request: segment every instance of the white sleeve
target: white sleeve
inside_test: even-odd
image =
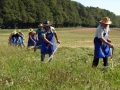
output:
[[[44,33],[43,32],[42,37],[46,37],[46,33]]]
[[[97,31],[97,36],[98,38],[102,38],[103,36],[103,29],[102,28],[98,28]]]
[[[57,33],[56,32],[55,28],[51,26],[51,30],[53,33]]]

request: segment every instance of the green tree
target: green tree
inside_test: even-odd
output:
[[[48,4],[48,1],[44,1],[44,2],[41,0],[39,2],[36,0],[36,10],[37,8],[36,12],[37,18],[37,22],[43,22],[47,20],[51,20],[49,21],[53,20],[52,14],[53,15],[51,11],[50,10],[50,9],[47,4]]]
[[[2,28],[23,28],[36,27],[39,22],[44,22],[47,20],[48,20],[57,27],[66,27],[70,26],[71,27],[75,26],[90,27],[95,27],[98,25],[101,18],[107,16],[111,18],[112,22],[113,22],[111,26],[114,27],[120,27],[120,16],[116,16],[113,12],[110,12],[109,10],[98,8],[100,7],[86,7],[80,3],[74,1],[68,0],[0,0],[0,26],[2,26]]]
[[[25,16],[25,19],[27,15],[27,20],[25,20],[29,23],[35,23],[35,19],[34,19],[36,16],[35,11],[36,13],[35,2],[32,0],[23,0],[24,5],[22,5],[26,7],[22,7],[26,10],[25,11],[22,9],[24,13],[25,14],[27,14],[23,16]]]

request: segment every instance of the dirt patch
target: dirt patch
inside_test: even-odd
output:
[[[80,28],[80,29],[68,30],[61,30],[57,32],[95,32],[96,28]]]
[[[95,32],[96,30],[96,28],[79,28],[81,29],[68,30],[62,30],[56,32]],[[113,31],[113,29],[109,32],[115,32],[113,33],[120,32],[120,30],[116,30],[114,29]]]

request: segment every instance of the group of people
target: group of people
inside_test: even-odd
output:
[[[27,47],[32,46],[34,46],[34,52],[38,49],[40,49],[41,53],[40,56],[41,54],[41,61],[44,61],[45,57],[45,54],[49,54],[50,60],[49,58],[49,63],[52,60],[53,56],[54,55],[52,55],[56,48],[56,44],[54,40],[54,36],[56,39],[57,43],[61,44],[60,43],[58,39],[57,34],[54,27],[53,28],[49,21],[47,21],[47,22],[43,24],[41,22],[38,26],[38,30],[37,28],[36,33],[31,27],[29,33],[28,43]],[[108,34],[110,30],[109,28],[109,24],[113,23],[112,22],[109,17],[104,17],[100,22],[100,23],[96,30],[94,41],[94,57],[92,65],[92,67],[97,67],[99,62],[99,58],[103,58],[103,64],[104,66],[108,66],[108,58],[111,54],[111,50],[115,47],[111,44],[111,40],[108,38]],[[23,38],[24,40],[24,35],[19,31],[17,34],[15,30],[11,35],[9,39],[10,43],[11,44],[16,45],[17,43],[20,47],[23,43],[24,46]]]
[[[15,30],[10,34],[9,39],[10,40],[8,40],[10,45],[17,46],[21,48],[24,46],[25,48],[24,39],[25,38],[23,33],[22,33],[20,29],[18,32]]]
[[[44,23],[40,23],[38,26],[38,28],[35,32],[31,27],[29,30],[28,36],[27,49],[30,49],[28,48],[33,47],[34,49],[34,51],[35,53],[38,48],[40,51],[40,57],[41,57],[40,61],[44,61],[46,53],[47,55],[48,53],[50,58],[49,61],[50,63],[53,58],[53,52],[54,52],[56,48],[56,44],[54,38],[54,36],[58,44],[59,43],[60,45],[60,42],[59,42],[57,34],[54,27],[51,25],[49,21],[47,21],[43,24]],[[15,30],[10,34],[9,39],[9,44],[15,46],[21,47],[22,49],[23,45],[25,47],[24,41],[25,37],[23,33],[19,30],[18,32]]]
[[[44,61],[46,53],[47,55],[48,53],[50,58],[49,61],[50,63],[53,58],[53,52],[54,52],[56,48],[56,44],[54,38],[54,36],[58,44],[59,43],[60,45],[60,42],[59,42],[57,34],[54,27],[51,25],[49,21],[47,21],[43,24],[44,23],[40,23],[38,26],[38,30],[37,28],[36,33],[31,27],[28,34],[29,38],[28,39],[28,43],[27,48],[31,47],[29,46],[34,46],[34,51],[35,53],[37,49],[40,49],[40,53],[41,57],[40,55],[41,59],[39,60]]]

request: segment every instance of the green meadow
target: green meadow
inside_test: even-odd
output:
[[[93,45],[93,40],[95,32],[95,28],[58,28],[56,29],[58,36],[58,37],[61,43],[60,45],[57,44],[58,48],[54,55],[52,62],[48,63],[48,56],[47,54],[44,62],[40,62],[40,51],[38,50],[34,53],[33,49],[29,50],[25,48],[21,49],[18,47],[9,46],[8,43],[8,38],[10,34],[13,30],[0,30],[0,90],[120,90],[120,37],[120,29],[111,29],[111,31],[109,34],[109,38],[111,39],[114,46],[114,52],[112,62],[109,56],[109,65],[104,73],[103,68],[103,63],[101,58],[97,68],[93,68],[91,67],[93,59],[93,54],[94,50]],[[27,45],[28,33],[28,29],[22,29],[24,30],[20,30],[25,34],[25,45]],[[113,68],[112,66],[113,63]]]

